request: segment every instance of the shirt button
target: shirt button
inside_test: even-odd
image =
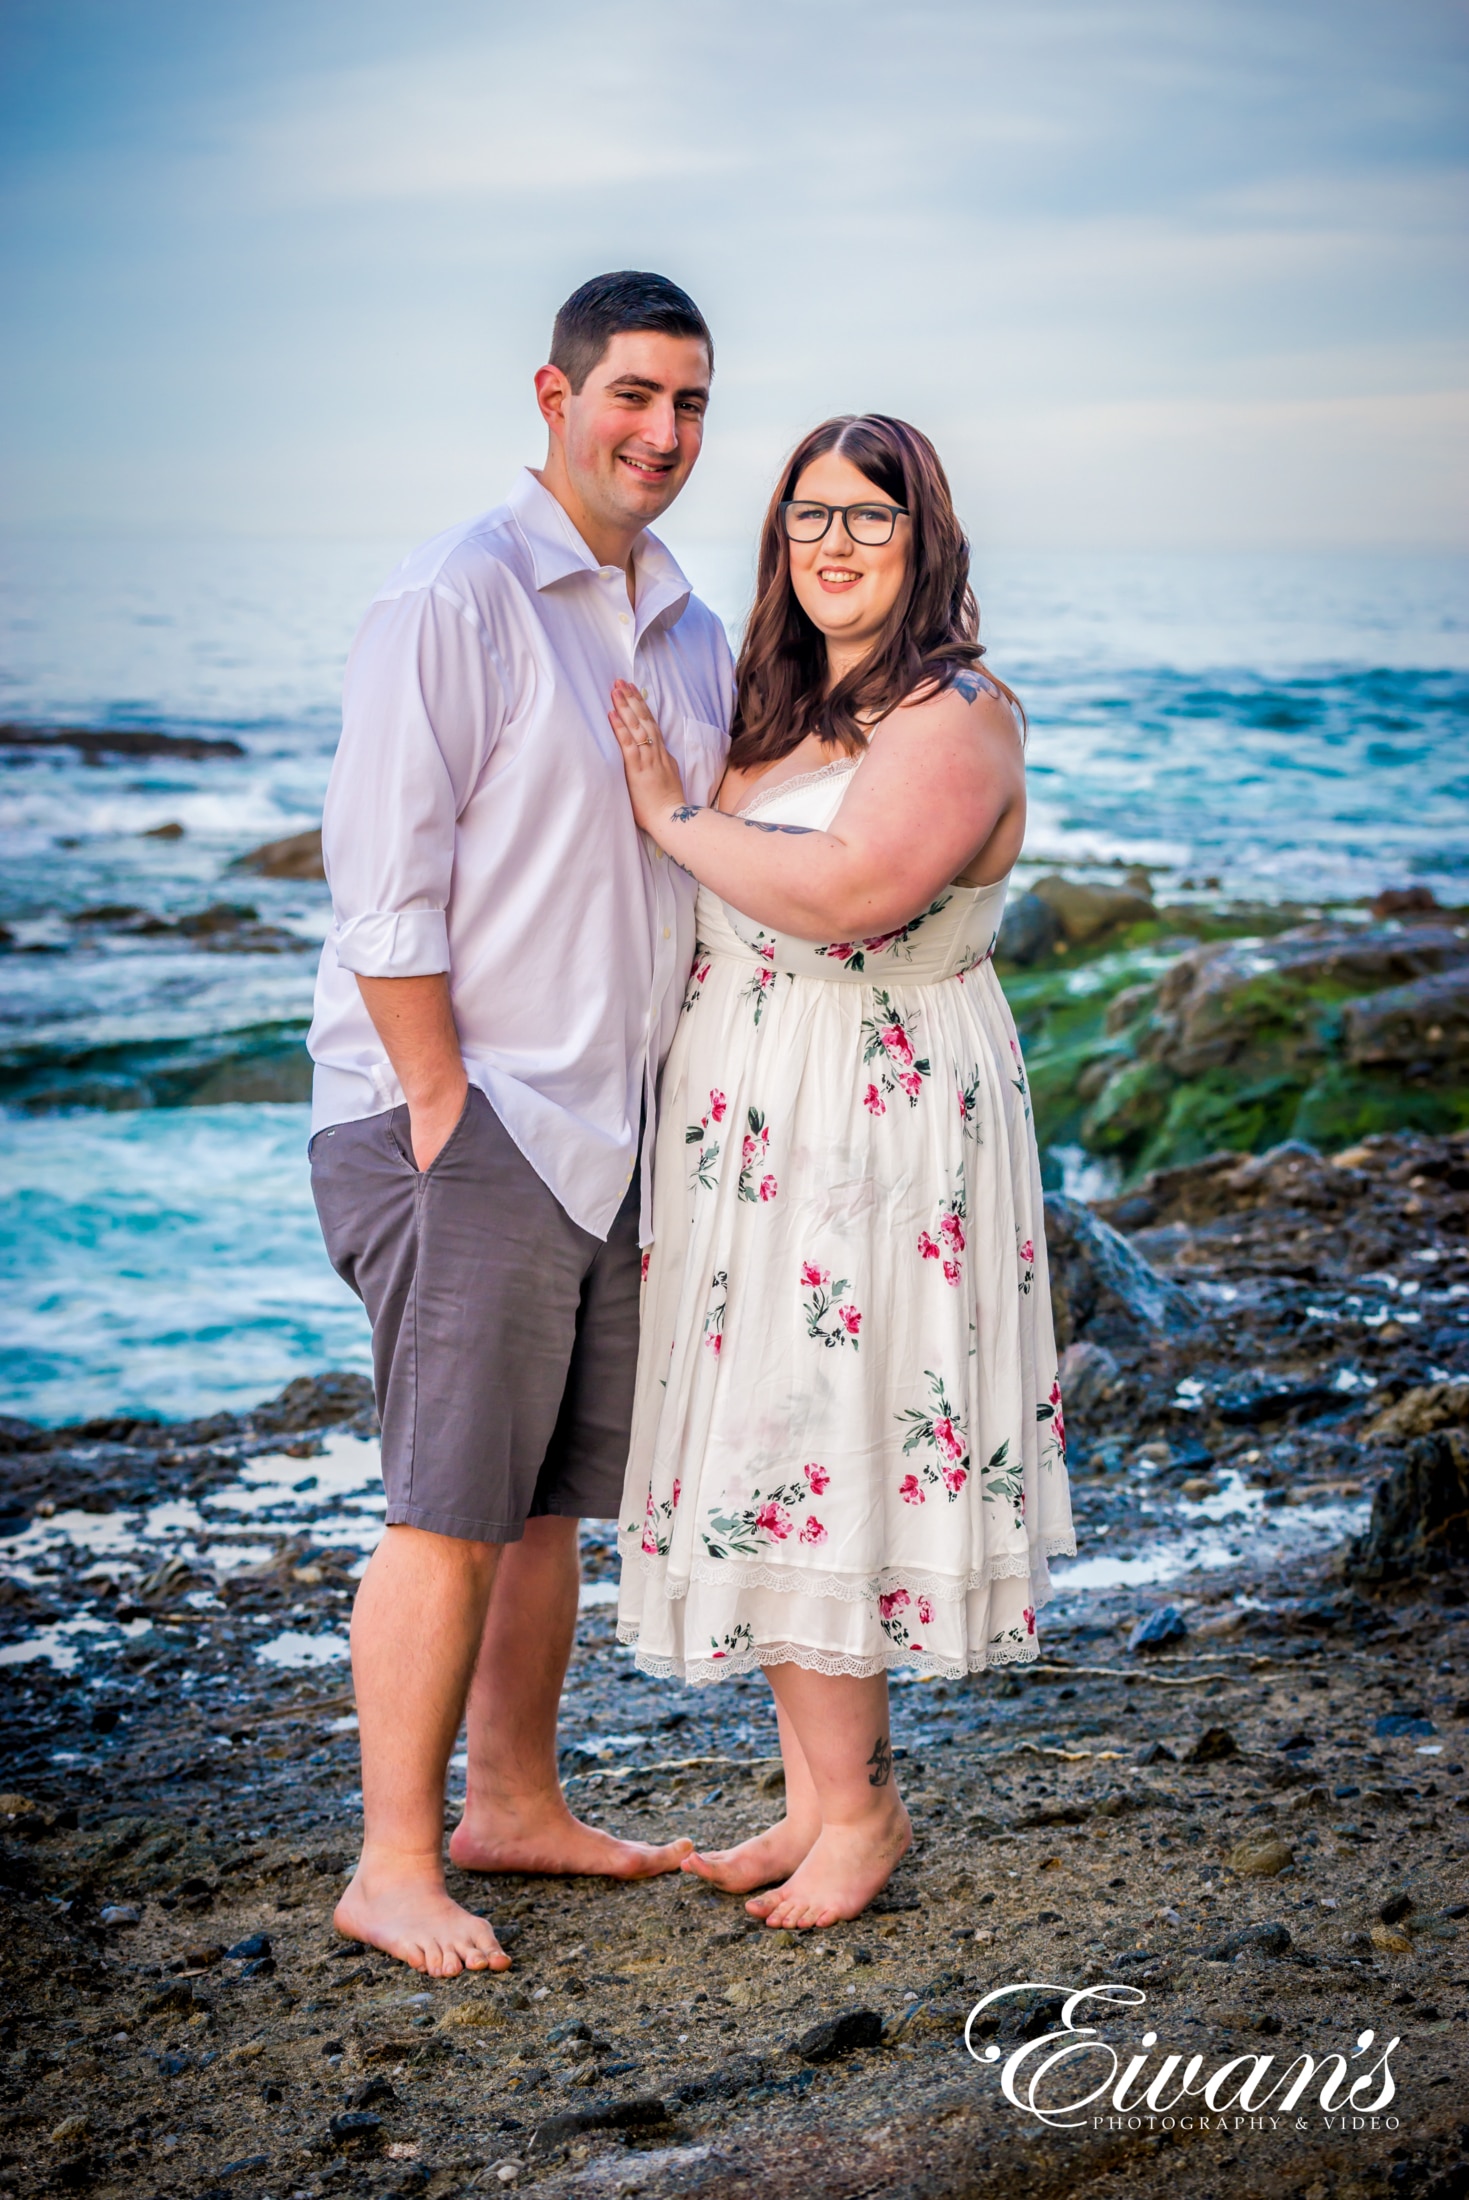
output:
[[[670,928],[665,926],[663,929],[663,938],[666,940],[671,937],[671,933]]]
[[[625,626],[629,623],[629,615],[625,613],[619,613],[619,622]]]

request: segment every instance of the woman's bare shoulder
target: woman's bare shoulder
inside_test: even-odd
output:
[[[992,761],[996,750],[1022,756],[1021,718],[1004,689],[979,667],[964,667],[943,687],[918,688],[888,720],[894,731],[902,724],[905,741],[915,735],[963,750],[973,747]]]

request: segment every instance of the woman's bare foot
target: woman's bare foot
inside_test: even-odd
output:
[[[461,1869],[487,1873],[506,1872],[601,1876],[625,1880],[642,1879],[676,1869],[692,1850],[693,1842],[685,1837],[660,1845],[625,1840],[575,1819],[560,1796],[541,1805],[492,1809],[467,1802],[464,1816],[450,1837],[449,1859]]]
[[[824,1827],[805,1859],[784,1885],[746,1903],[746,1910],[773,1928],[817,1929],[857,1916],[880,1891],[912,1841],[912,1829],[905,1807],[894,1797],[893,1809],[875,1822],[868,1819],[855,1826]]]
[[[456,1904],[447,1894],[436,1860],[373,1857],[366,1850],[334,1913],[335,1928],[346,1937],[377,1948],[430,1976],[448,1978],[467,1970],[505,1970],[511,1963],[487,1921]]]
[[[747,1893],[792,1875],[812,1847],[820,1829],[818,1823],[805,1829],[786,1818],[762,1833],[731,1848],[709,1852],[695,1852],[685,1858],[681,1868],[728,1893]]]

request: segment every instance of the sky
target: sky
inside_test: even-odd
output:
[[[535,9],[481,0],[0,0],[0,507],[21,527],[292,535],[423,536],[499,500],[515,467],[543,455],[531,385],[557,304],[586,275],[618,265],[662,270],[693,292],[716,334],[717,375],[704,457],[677,513],[685,537],[747,539],[788,446],[832,411],[894,410],[934,436],[978,543],[1041,549],[1464,548],[1469,542],[1465,230],[1469,38],[1460,0],[644,0]]]

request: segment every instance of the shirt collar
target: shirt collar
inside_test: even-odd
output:
[[[530,550],[536,589],[540,591],[578,572],[598,573],[602,570],[563,507],[528,466],[520,472],[506,501]],[[653,625],[672,626],[682,614],[692,593],[690,584],[668,548],[647,529],[637,539],[633,548],[636,626],[639,637]]]

